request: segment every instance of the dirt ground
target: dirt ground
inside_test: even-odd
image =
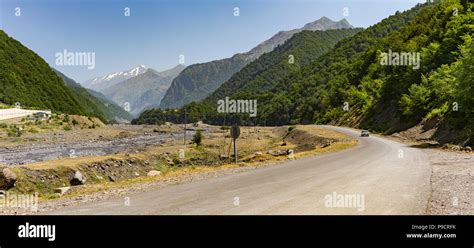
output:
[[[436,128],[425,123],[426,127],[421,124],[402,132],[394,134],[389,137],[401,142],[423,149],[428,155],[432,168],[431,183],[432,191],[429,203],[427,207],[426,214],[433,215],[474,215],[474,154],[469,147],[463,147],[455,145],[441,145],[433,138],[436,132]]]
[[[432,192],[427,210],[427,214],[432,215],[474,215],[474,155],[462,152],[453,152],[443,151],[439,149],[428,149],[425,151],[429,156],[430,162],[432,166],[432,174],[431,178]]]

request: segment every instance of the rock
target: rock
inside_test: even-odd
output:
[[[148,176],[152,177],[155,176],[160,176],[161,174],[161,172],[160,171],[152,170],[148,172],[147,175]]]
[[[70,179],[70,183],[72,186],[79,185],[83,185],[86,181],[86,179],[85,179],[80,171],[75,171],[75,172],[71,180]]]
[[[268,153],[269,154],[273,156],[277,156],[286,155],[287,153],[287,152],[283,150],[284,151],[279,150],[273,151],[274,150],[269,150]]]
[[[141,175],[137,172],[136,172],[133,174],[137,177]]]
[[[258,151],[254,153],[256,154],[254,155],[259,156],[264,154],[260,151]]]
[[[219,155],[220,159],[227,159],[228,157],[228,156],[224,154],[221,154]]]
[[[12,188],[17,180],[17,178],[16,174],[9,169],[7,168],[5,168],[1,171],[0,176],[0,189],[5,190]]]
[[[284,140],[281,144],[281,146],[286,146],[287,144]]]
[[[174,163],[173,159],[169,158],[171,157],[166,157],[165,159],[168,164],[170,165],[174,165]]]
[[[117,180],[111,175],[108,176],[109,181],[114,182]]]
[[[70,187],[59,187],[61,188],[56,188],[54,189],[54,193],[62,195],[64,194],[72,188]]]
[[[472,148],[470,146],[466,146],[465,148],[464,146],[462,150],[468,153],[472,152]]]
[[[250,155],[246,158],[242,160],[245,162],[250,162],[254,161],[257,156],[254,154]]]
[[[454,146],[451,146],[451,151],[460,151],[461,149],[461,147],[456,145],[452,145]]]

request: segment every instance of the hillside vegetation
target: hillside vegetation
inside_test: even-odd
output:
[[[2,30],[0,30],[0,102],[7,104],[12,105],[18,102],[23,106],[41,108],[66,113],[84,115],[87,113],[86,109],[80,104],[70,91],[64,84],[61,78],[55,74],[44,60],[32,51],[24,46],[19,42],[10,37]]]

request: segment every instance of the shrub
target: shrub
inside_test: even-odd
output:
[[[294,125],[292,125],[288,127],[288,132],[290,132],[296,128],[296,126]]]
[[[193,137],[192,142],[198,146],[200,146],[202,143],[202,135],[201,130],[197,130]]]
[[[15,126],[11,126],[9,130],[8,128],[7,135],[10,137],[20,137],[22,135],[22,131],[17,127]]]

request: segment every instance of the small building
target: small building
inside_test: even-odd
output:
[[[51,114],[46,112],[35,112],[37,113],[33,113],[33,118],[34,120],[38,120],[42,121],[47,120],[50,118]]]

